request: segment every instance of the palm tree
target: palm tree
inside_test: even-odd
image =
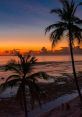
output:
[[[4,66],[3,70],[8,71],[12,71],[13,73],[13,75],[10,75],[7,79],[5,83],[1,84],[1,86],[3,90],[9,86],[12,87],[18,85],[17,98],[18,96],[20,100],[20,98],[22,99],[25,112],[25,117],[28,117],[27,107],[26,98],[26,91],[27,87],[29,87],[29,91],[32,99],[31,101],[34,101],[34,97],[33,97],[34,95],[32,94],[36,93],[37,98],[39,102],[39,104],[41,104],[40,101],[40,92],[41,94],[40,90],[41,92],[40,88],[36,82],[37,78],[36,80],[36,76],[40,77],[38,78],[42,78],[46,79],[45,73],[44,72],[40,72],[32,74],[33,65],[36,63],[36,58],[31,56],[32,55],[23,55],[18,52],[16,52],[17,58],[18,56],[18,61],[16,60],[11,60]]]
[[[58,16],[60,19],[58,22],[51,25],[46,28],[45,33],[50,32],[50,40],[52,43],[52,47],[54,47],[58,41],[60,41],[63,36],[67,36],[69,38],[65,38],[69,40],[70,53],[71,55],[72,66],[74,78],[78,92],[81,102],[82,104],[82,99],[81,92],[79,87],[78,80],[76,74],[74,59],[73,52],[73,45],[75,40],[77,40],[78,44],[80,43],[82,37],[81,33],[82,31],[81,27],[82,23],[82,20],[78,17],[76,15],[77,8],[81,5],[82,5],[82,3],[77,4],[73,1],[75,0],[60,0],[60,2],[62,6],[61,8],[53,9],[52,8],[51,13],[58,15]]]

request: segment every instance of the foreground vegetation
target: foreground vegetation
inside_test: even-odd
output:
[[[28,115],[27,102],[27,97],[30,97],[30,100],[29,100],[32,106],[33,109],[35,100],[37,100],[40,106],[41,104],[40,99],[40,95],[41,95],[43,91],[42,91],[37,83],[37,82],[39,78],[46,79],[45,74],[43,72],[33,73],[33,67],[32,67],[36,62],[36,58],[31,56],[32,55],[28,54],[23,55],[18,52],[15,52],[15,53],[18,58],[18,60],[10,60],[3,68],[4,71],[12,71],[12,75],[11,75],[6,79],[5,83],[1,84],[2,91],[6,89],[7,87],[11,87],[18,86],[18,88],[16,96],[16,101],[17,99],[24,108],[25,112],[25,117],[29,116]]]
[[[65,40],[66,39],[68,41],[69,45],[71,60],[72,64],[72,68],[74,77],[74,80],[76,84],[77,89],[81,103],[82,105],[82,97],[78,82],[77,76],[76,73],[74,58],[73,53],[73,47],[75,40],[79,43],[77,44],[80,44],[82,37],[82,27],[81,29],[82,24],[82,20],[76,15],[77,9],[81,4],[82,6],[82,3],[78,3],[78,4],[73,0],[67,1],[69,0],[60,0],[60,2],[62,6],[62,7],[54,9],[51,10],[51,13],[55,14],[59,17],[59,21],[55,22],[57,23],[52,24],[46,28],[45,32],[50,32],[50,40],[52,43],[52,47],[54,47],[57,43],[58,42],[62,39],[63,36],[66,36]]]

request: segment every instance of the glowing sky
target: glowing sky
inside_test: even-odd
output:
[[[29,50],[31,49],[38,50],[42,48],[44,46],[49,49],[51,48],[51,44],[49,40],[48,41],[48,36],[45,36],[45,28],[49,25],[56,21],[57,21],[57,17],[50,14],[50,10],[53,8],[59,7],[60,5],[58,1],[59,0],[0,0],[0,49],[6,50],[9,49],[18,49]],[[81,17],[82,17],[81,15],[82,13],[81,12],[82,8],[79,8],[78,11],[80,12],[76,13]],[[63,46],[66,46],[66,42],[60,42],[63,43]],[[61,47],[61,43],[60,45],[59,43],[57,48]],[[81,0],[77,0],[75,1],[79,1]]]

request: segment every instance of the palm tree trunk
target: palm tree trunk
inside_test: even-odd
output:
[[[28,113],[27,110],[28,112],[27,107],[26,99],[25,88],[25,84],[23,87],[23,95],[24,107],[25,113],[25,117],[28,117]]]
[[[70,31],[69,32],[69,38],[70,36],[69,40],[70,44],[69,42],[70,49],[70,53],[71,55],[72,65],[73,73],[76,85],[78,93],[80,98],[81,103],[82,105],[82,97],[81,92],[79,86],[77,77],[76,73],[74,60],[73,51],[71,39],[72,39],[72,35]]]

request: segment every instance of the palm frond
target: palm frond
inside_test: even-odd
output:
[[[36,57],[31,57],[30,62],[32,64],[36,63],[37,60]]]
[[[76,14],[77,8],[80,6],[78,5],[82,5],[82,2],[81,2],[77,4],[76,3],[74,0],[60,0],[60,1],[62,5],[62,6],[61,8],[53,9],[52,8],[51,13],[54,13],[58,15],[60,19],[60,21],[55,24],[53,24],[47,27],[45,31],[46,32],[50,32],[50,40],[52,43],[52,47],[54,47],[59,40],[60,40],[64,33],[65,35],[67,36],[69,31],[69,27],[71,27],[71,31],[73,35],[73,39],[72,37],[71,42],[73,43],[75,38],[77,38],[77,40],[79,43],[82,37],[82,30],[79,26],[81,23],[82,25],[82,20],[77,16],[76,16],[75,12]],[[75,25],[78,27],[73,26]],[[67,32],[65,33],[63,32]]]
[[[56,28],[56,24],[53,24],[49,26],[45,29],[45,34],[51,30],[55,28]]]
[[[62,37],[65,30],[64,28],[59,28],[57,29],[52,32],[51,32],[50,36],[50,40],[52,43],[52,49],[59,40],[60,42],[61,37]]]
[[[9,82],[7,81],[15,79],[20,79],[20,76],[18,75],[10,75],[6,80],[5,82]]]
[[[47,81],[48,77],[47,74],[44,72],[39,72],[35,73],[25,78],[27,79],[31,79],[34,80],[37,76],[37,78],[46,79]]]
[[[80,43],[82,40],[82,36],[80,32],[75,32],[74,34],[74,38],[75,38],[78,44],[80,44]]]
[[[28,54],[23,55],[18,52],[18,53],[15,54],[17,55],[19,59],[19,63],[20,67],[19,65],[20,70],[18,71],[20,71],[25,75],[31,71],[32,69],[32,65],[37,62],[35,61],[38,60],[34,57]]]
[[[82,29],[76,25],[72,25],[72,30],[73,38],[73,42],[75,38],[76,39],[78,43],[79,44],[82,39]]]
[[[75,18],[75,23],[78,25],[82,25],[82,20],[79,18]]]
[[[3,70],[8,71],[8,70],[11,71],[15,71],[19,73],[20,73],[19,68],[19,66],[17,62],[13,59],[12,59],[9,61],[8,62],[3,68]]]
[[[19,68],[20,68],[19,65],[11,63],[8,63],[8,64],[4,66],[4,70],[7,71],[12,71],[16,73],[21,74],[21,72]]]
[[[20,80],[21,79],[12,79],[14,80],[10,80],[6,82],[1,84],[0,87],[0,91],[3,92],[6,88],[11,87],[11,88],[17,85],[18,82],[19,84]]]
[[[79,5],[82,5],[82,2],[80,2]]]
[[[68,9],[69,9],[69,8],[71,4],[69,1],[65,0],[60,0],[60,1],[62,4],[63,8]]]
[[[28,62],[29,61],[31,57],[30,53],[29,52],[27,56],[27,54],[24,55],[25,59],[25,62]]]
[[[67,23],[65,22],[60,21],[55,24],[53,24],[49,26],[45,29],[45,33],[46,33],[54,29],[59,28],[66,28],[67,27]]]
[[[52,9],[50,13],[53,13],[59,15],[57,16],[62,16],[63,11],[61,10],[63,9]]]

